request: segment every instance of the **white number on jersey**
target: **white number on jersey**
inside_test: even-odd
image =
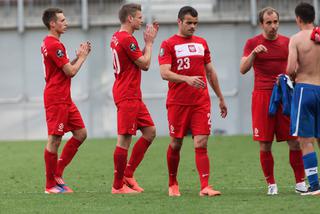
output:
[[[116,50],[115,49],[111,49],[113,57],[113,63],[114,73],[119,74],[120,72],[120,67],[119,58]]]
[[[41,49],[42,47],[42,58],[43,64],[42,62],[43,67],[44,77],[46,80],[46,73],[45,62],[45,58],[48,54],[47,50],[43,42]]]
[[[184,57],[186,58],[181,58],[177,59],[178,66],[177,70],[189,69],[190,67],[190,58],[188,57]]]

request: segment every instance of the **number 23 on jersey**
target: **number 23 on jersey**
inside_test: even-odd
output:
[[[185,57],[183,58],[178,58],[177,61],[178,67],[177,65],[177,70],[182,70],[191,68],[190,67],[190,59],[189,57]]]

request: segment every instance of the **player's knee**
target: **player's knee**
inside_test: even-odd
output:
[[[289,149],[292,150],[296,151],[301,150],[301,149],[300,145],[298,141],[288,141]]]
[[[173,150],[178,150],[179,152],[182,146],[182,144],[180,143],[175,142],[171,142],[170,145]]]
[[[86,140],[87,136],[87,130],[84,128],[80,130],[77,130],[77,131],[73,133],[73,137],[82,142]]]
[[[207,142],[205,141],[201,141],[196,143],[195,148],[207,148]]]
[[[48,142],[48,144],[57,149],[59,148],[61,142],[59,141],[51,141],[53,142]]]
[[[195,148],[207,148],[207,146],[208,138],[206,137],[195,137],[194,140]]]
[[[62,136],[54,135],[50,135],[48,138],[48,146],[52,148],[53,146],[55,149],[59,149],[57,148],[59,147],[61,142]]]
[[[151,127],[150,134],[150,141],[153,141],[156,136],[156,128],[155,127]]]
[[[272,142],[266,141],[259,141],[260,149],[260,151],[269,152],[273,151],[272,150]]]
[[[156,129],[153,125],[153,127],[148,127],[148,131],[143,134],[143,137],[150,142],[152,142],[156,136]]]

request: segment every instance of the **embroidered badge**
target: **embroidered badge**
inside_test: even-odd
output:
[[[64,54],[62,50],[58,49],[56,53],[57,57],[59,57],[60,58],[64,56]]]
[[[133,43],[131,43],[130,46],[131,51],[135,51],[136,49],[136,45]]]

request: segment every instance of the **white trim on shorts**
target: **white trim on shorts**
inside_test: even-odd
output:
[[[300,118],[301,102],[303,93],[303,89],[305,88],[301,87],[300,95],[299,99],[298,110],[297,114],[296,127],[295,131],[292,136],[298,136],[298,133]]]

